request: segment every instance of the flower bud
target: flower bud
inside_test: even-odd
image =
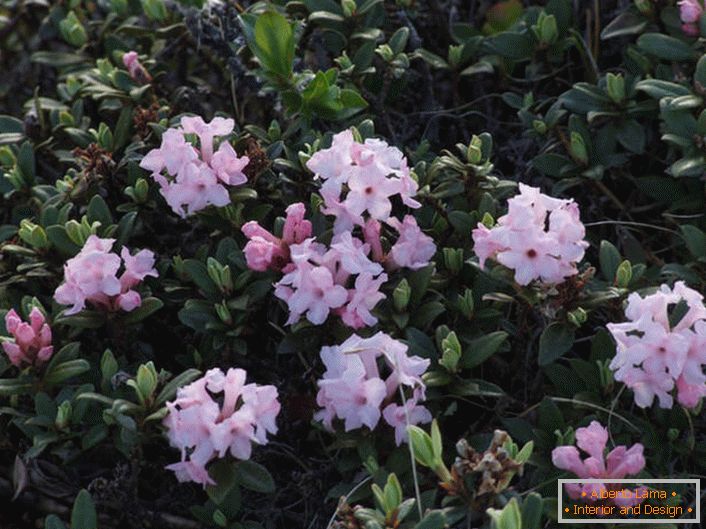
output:
[[[461,270],[463,266],[464,260],[464,256],[463,249],[457,248],[443,248],[443,257],[445,266],[453,275],[457,275]]]
[[[468,161],[472,164],[479,164],[482,160],[482,140],[477,135],[473,135],[471,141],[468,146],[466,156]]]
[[[69,424],[71,417],[72,412],[71,401],[65,400],[58,406],[57,413],[55,420],[55,424],[56,428],[60,430],[64,430]]]
[[[588,163],[588,154],[585,142],[583,137],[580,133],[576,132],[571,133],[570,149],[570,153],[574,158],[576,160],[585,165]]]
[[[411,288],[409,284],[406,279],[402,279],[393,292],[393,304],[395,309],[399,312],[403,312],[407,308],[411,294]]]
[[[458,310],[469,320],[473,317],[474,309],[474,302],[472,290],[467,288],[462,295],[458,297],[457,306]]]
[[[607,91],[610,98],[616,103],[622,102],[625,98],[625,80],[623,76],[619,74],[608,73],[606,77]]]
[[[355,0],[341,0],[341,6],[345,17],[348,18],[354,15],[356,11],[357,6]]]
[[[66,42],[76,47],[80,47],[87,43],[88,37],[85,29],[76,15],[73,11],[70,11],[66,18],[59,23],[59,28],[62,36]]]
[[[142,4],[143,10],[146,15],[149,19],[158,21],[162,21],[166,19],[168,14],[166,7],[163,0],[142,0]]]
[[[615,285],[620,288],[627,288],[632,278],[632,266],[629,260],[625,260],[621,262],[616,271],[615,281]]]

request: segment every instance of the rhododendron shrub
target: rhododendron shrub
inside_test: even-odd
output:
[[[642,408],[651,406],[656,396],[661,408],[671,408],[673,404],[672,391],[676,388],[677,401],[685,407],[694,408],[706,393],[706,375],[703,370],[706,363],[706,311],[702,294],[686,286],[684,282],[677,282],[673,288],[662,284],[657,292],[643,297],[634,292],[628,297],[625,313],[628,321],[624,323],[611,323],[606,325],[617,343],[616,355],[609,366],[615,371],[615,379],[624,382],[634,393],[635,403]],[[674,316],[677,307],[686,309],[675,320]]]
[[[563,505],[627,506],[593,497],[641,485],[610,485],[610,479],[687,478],[706,475],[706,304],[706,102],[706,19],[704,0],[500,0],[292,1],[129,0],[22,2],[0,1],[0,463],[1,529],[295,528],[322,529],[543,529],[556,523],[557,479],[600,480],[567,488]],[[699,499],[687,485],[675,487],[668,505],[695,508]]]
[[[215,368],[208,371],[205,376],[179,389],[175,400],[167,404],[168,414],[164,421],[170,444],[181,451],[181,462],[166,467],[175,472],[178,481],[193,481],[204,485],[216,483],[209,475],[206,467],[210,461],[230,455],[243,461],[251,457],[253,444],[267,444],[267,435],[277,433],[276,418],[280,411],[277,389],[273,386],[245,383],[247,374],[244,370],[231,368],[224,372]]]
[[[623,445],[617,446],[605,454],[609,436],[608,430],[597,421],[592,421],[589,426],[576,429],[576,446],[566,445],[555,448],[552,452],[552,462],[558,468],[570,472],[579,478],[596,479],[604,478],[611,479],[621,479],[638,474],[645,467],[644,448],[639,442],[628,448]],[[593,503],[602,500],[602,497],[609,496],[608,502],[621,506],[635,505],[642,502],[641,494],[634,494],[635,490],[645,491],[644,487],[627,490],[626,494],[606,495],[606,491],[620,491],[624,490],[621,484],[595,483],[578,484],[569,483],[562,485],[573,500],[580,500]],[[583,458],[580,451],[584,452]]]

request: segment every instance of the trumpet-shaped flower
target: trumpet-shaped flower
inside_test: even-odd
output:
[[[431,421],[431,413],[417,403],[424,398],[424,385],[421,376],[429,366],[429,360],[407,355],[407,346],[380,332],[369,338],[362,338],[354,334],[340,345],[323,347],[320,354],[326,370],[318,385],[317,403],[322,409],[316,413],[315,418],[323,422],[328,429],[333,429],[333,420],[338,419],[343,421],[345,430],[349,431],[366,426],[371,430],[376,428],[382,415],[394,429],[397,445],[406,439],[404,432],[407,424],[417,424]],[[402,385],[410,386],[414,395],[401,406],[397,403]]]
[[[154,268],[155,256],[150,250],[142,250],[133,256],[124,246],[120,255],[111,251],[115,239],[104,239],[91,235],[77,255],[66,262],[64,266],[64,282],[56,289],[54,297],[57,302],[64,305],[73,305],[66,311],[66,315],[75,314],[85,308],[87,303],[111,311],[123,310],[129,312],[141,305],[141,296],[133,289],[148,276],[157,277],[158,273]],[[123,272],[117,276],[122,264]]]
[[[206,466],[215,459],[224,457],[229,453],[237,459],[245,460],[250,458],[253,444],[267,444],[267,434],[277,433],[276,418],[280,410],[277,389],[273,386],[261,386],[253,383],[246,384],[246,372],[241,369],[230,369],[225,373],[217,367],[208,371],[205,376],[186,386],[179,388],[175,400],[167,403],[168,414],[163,421],[171,446],[181,451],[181,462],[165,467],[174,471],[179,481],[192,481],[205,485],[215,485],[213,479],[209,476]]]
[[[608,438],[608,430],[596,421],[592,421],[588,427],[576,429],[576,446],[566,445],[555,448],[552,452],[552,462],[557,468],[571,472],[579,478],[594,479],[622,479],[629,476],[638,474],[645,466],[642,444],[638,443],[628,448],[621,444],[605,455]],[[602,491],[619,490],[619,485],[602,483],[578,484],[564,484],[570,497],[575,500],[583,498],[585,501],[594,502],[600,499]],[[609,501],[622,506],[638,504],[643,500],[639,497],[635,498],[631,490],[627,493]],[[578,449],[583,451],[588,456],[582,458]]]
[[[678,281],[672,289],[663,284],[656,293],[643,297],[636,293],[629,295],[625,313],[629,321],[622,323],[611,323],[607,325],[617,344],[616,355],[609,366],[615,371],[615,379],[623,382],[633,390],[636,404],[641,407],[651,406],[656,396],[661,407],[670,409],[673,405],[672,390],[676,387],[678,401],[685,406],[694,408],[706,393],[706,376],[703,371],[706,360],[706,308],[703,303],[703,295]]]
[[[151,150],[141,161],[140,166],[152,173],[152,177],[160,186],[160,192],[174,212],[183,217],[193,214],[209,206],[223,207],[230,203],[230,197],[225,186],[243,185],[248,179],[243,172],[249,161],[247,156],[239,157],[228,141],[222,141],[214,154],[214,141],[216,137],[229,135],[234,129],[234,120],[217,117],[207,124],[201,117],[182,117],[180,127],[172,128],[163,133],[161,147]],[[198,139],[198,149],[187,141],[186,135],[195,135]]]
[[[548,284],[557,284],[578,273],[577,264],[583,257],[588,243],[584,241],[585,229],[580,220],[578,207],[573,201],[556,199],[543,194],[536,188],[520,184],[520,194],[508,200],[508,214],[499,218],[497,223],[491,230],[482,224],[473,230],[474,250],[479,259],[480,266],[484,267],[487,260],[492,259],[514,271],[515,281],[521,285],[526,285],[535,280]]]

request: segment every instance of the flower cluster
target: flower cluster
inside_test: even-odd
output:
[[[700,34],[699,25],[699,21],[704,11],[704,6],[701,0],[680,0],[678,3],[682,25],[682,29],[684,33],[690,36],[697,36]]]
[[[222,141],[214,153],[214,137],[230,135],[234,128],[234,120],[217,117],[207,124],[202,117],[182,117],[180,127],[172,128],[163,133],[161,147],[151,150],[141,161],[140,166],[151,172],[154,179],[160,186],[160,191],[173,211],[182,217],[186,217],[211,205],[221,207],[230,204],[230,197],[225,185],[235,186],[243,184],[248,180],[243,171],[250,159],[246,156],[239,157],[228,141]],[[185,136],[193,133],[199,139],[199,150],[188,142]]]
[[[643,454],[643,445],[638,443],[628,448],[622,445],[616,447],[606,455],[605,451],[608,439],[608,430],[595,420],[588,427],[578,428],[575,434],[577,447],[569,445],[556,447],[552,452],[552,462],[557,468],[571,472],[579,478],[594,479],[621,479],[638,473],[645,467],[645,460]],[[582,498],[587,501],[594,502],[601,497],[601,492],[616,490],[617,485],[601,483],[588,483],[584,484],[564,484],[570,497],[575,500]],[[643,500],[639,497],[635,498],[630,490],[628,493],[611,495],[609,501],[621,506],[635,505]],[[589,455],[582,460],[578,448]]]
[[[64,266],[64,282],[55,291],[54,298],[58,303],[73,306],[65,312],[68,315],[77,313],[86,307],[86,303],[111,311],[123,310],[129,312],[140,306],[142,301],[141,296],[134,288],[148,276],[158,277],[158,273],[154,267],[155,257],[150,250],[142,250],[133,256],[125,246],[119,255],[111,251],[115,239],[104,239],[91,234],[77,255],[66,262]],[[123,264],[123,270],[119,277],[117,273]]]
[[[418,186],[410,175],[406,160],[400,151],[379,140],[367,140],[362,144],[354,141],[352,132],[348,130],[335,135],[330,148],[315,153],[306,165],[324,181],[320,191],[324,199],[323,213],[335,216],[333,237],[329,244],[323,244],[312,237],[312,224],[304,218],[305,206],[299,202],[287,208],[282,238],[276,237],[252,220],[241,229],[249,240],[244,251],[249,268],[259,271],[270,269],[283,272],[283,277],[276,283],[275,296],[287,302],[290,314],[287,324],[294,324],[304,315],[311,323],[322,324],[333,311],[348,327],[357,328],[374,325],[378,319],[370,313],[384,296],[379,289],[389,279],[385,271],[400,268],[418,269],[428,265],[436,250],[433,240],[422,232],[413,216],[407,215],[401,220],[391,216],[391,195],[399,194],[404,204],[413,207],[420,206],[412,197]],[[387,253],[383,250],[381,221],[397,234],[397,239]]]
[[[277,432],[276,418],[280,410],[277,389],[272,385],[245,384],[247,374],[244,370],[231,368],[224,374],[222,370],[215,368],[208,371],[204,377],[178,389],[176,399],[167,403],[168,413],[164,421],[171,447],[181,450],[181,461],[165,467],[175,472],[178,481],[192,481],[205,485],[214,483],[205,466],[215,458],[223,458],[229,450],[236,459],[245,460],[250,458],[253,443],[266,445],[268,433],[273,434]]]
[[[343,419],[346,432],[364,426],[374,430],[382,416],[387,423],[395,429],[395,438],[398,445],[407,439],[406,429],[409,424],[429,423],[432,418],[430,412],[418,403],[425,398],[425,386],[421,377],[430,365],[430,360],[407,355],[407,346],[380,331],[369,339],[354,334],[338,346],[324,346],[319,354],[327,370],[318,382],[317,404],[322,408],[314,417],[322,422],[331,430],[334,418]],[[402,386],[412,388],[412,396],[398,404]]]
[[[641,407],[649,407],[657,395],[661,408],[672,408],[673,399],[670,393],[676,385],[678,402],[687,407],[695,407],[701,398],[706,395],[706,376],[703,371],[706,360],[706,311],[702,295],[678,281],[671,290],[666,284],[653,294],[642,297],[636,293],[629,295],[625,314],[629,321],[622,323],[613,323],[606,325],[617,343],[616,355],[609,366],[615,371],[615,379],[623,382],[633,390],[636,404]]]
[[[480,261],[480,266],[484,267],[486,260],[490,258],[513,270],[516,283],[526,285],[532,281],[538,279],[547,284],[556,284],[577,273],[577,264],[583,257],[588,243],[584,240],[585,228],[580,219],[578,206],[571,200],[564,200],[553,198],[542,193],[536,188],[519,183],[520,193],[508,201],[508,213],[498,219],[497,223],[491,230],[481,223],[473,230],[474,250]]]
[[[324,180],[320,191],[324,201],[323,213],[335,216],[334,233],[339,234],[346,231],[350,231],[356,226],[364,226],[367,219],[386,222],[390,218],[392,207],[391,196],[399,195],[406,207],[419,208],[421,204],[413,199],[419,186],[411,176],[406,159],[400,150],[379,139],[368,139],[363,143],[356,142],[350,129],[337,134],[333,138],[331,147],[317,152],[309,159],[306,165],[315,174],[315,178]]]
[[[30,311],[29,322],[24,322],[13,308],[5,315],[5,327],[14,339],[14,342],[3,340],[2,347],[12,364],[18,367],[25,365],[39,366],[49,360],[53,353],[51,329],[47,323],[44,314],[36,306]]]

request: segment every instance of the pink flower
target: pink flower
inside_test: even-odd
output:
[[[481,224],[473,230],[474,250],[479,259],[480,267],[484,268],[487,260],[492,259],[514,271],[516,283],[525,286],[536,279],[548,284],[560,283],[568,277],[578,273],[577,264],[583,257],[588,243],[584,241],[585,229],[580,220],[578,207],[573,201],[556,199],[543,194],[536,188],[520,184],[520,194],[508,200],[508,214],[499,218],[497,223],[491,230]]]
[[[222,141],[217,151],[213,153],[214,137],[231,134],[234,126],[233,120],[216,117],[208,124],[198,117],[182,117],[181,127],[169,129],[163,133],[161,146],[148,152],[140,163],[141,167],[151,172],[153,178],[160,186],[160,192],[174,212],[183,218],[210,206],[222,207],[230,204],[230,197],[225,185],[243,185],[247,180],[243,170],[249,162],[248,156],[238,157],[230,144],[227,140]],[[199,140],[199,149],[194,148],[186,139],[185,134],[195,134]],[[166,170],[167,176],[162,174]]]
[[[43,313],[37,307],[33,307],[29,316],[29,322],[23,322],[13,308],[5,316],[5,327],[12,336],[15,342],[3,339],[2,346],[10,361],[14,366],[32,365],[37,367],[49,360],[53,353],[52,338],[52,333]]]
[[[241,369],[230,369],[224,374],[218,367],[208,371],[204,377],[178,389],[176,399],[167,403],[168,413],[164,421],[171,447],[181,450],[181,462],[165,467],[174,471],[179,481],[192,481],[206,485],[215,485],[214,481],[208,474],[206,467],[213,459],[225,457],[228,452],[234,457],[242,460],[250,458],[253,443],[267,444],[267,433],[275,434],[277,430],[275,420],[280,410],[277,389],[273,386],[260,386],[256,384],[245,384],[246,372]]]
[[[322,325],[327,318],[331,310],[341,307],[347,301],[348,295],[346,289],[342,286],[334,284],[333,276],[330,270],[322,266],[314,266],[307,262],[297,264],[294,270],[286,274],[276,286],[288,286],[292,288],[292,292],[285,300],[289,306],[290,316],[287,322],[289,324],[295,323],[304,314],[310,322],[316,325]]]
[[[706,376],[703,371],[706,360],[706,308],[703,303],[703,295],[688,287],[682,282],[677,282],[672,289],[663,284],[657,292],[644,297],[634,293],[629,296],[625,312],[628,321],[623,323],[611,323],[607,325],[617,344],[616,355],[609,366],[615,371],[615,379],[623,382],[633,390],[636,404],[641,407],[651,406],[656,396],[662,408],[672,408],[673,399],[670,393],[676,385],[680,404],[694,408],[702,396],[706,394]],[[686,309],[680,320],[671,325],[669,312],[680,303],[684,303]]]
[[[418,400],[422,399],[421,392],[415,390],[414,397],[409,399],[402,405],[392,403],[386,406],[383,411],[383,416],[388,425],[395,429],[395,441],[398,446],[407,441],[408,437],[407,432],[407,426],[430,423],[433,417],[426,407],[418,405]]]
[[[250,221],[243,225],[241,229],[243,233],[249,240],[244,249],[247,263],[250,270],[263,271],[269,269],[280,271],[288,264],[290,256],[289,245],[301,243],[311,236],[312,230],[311,222],[305,219],[305,207],[303,203],[296,203],[289,206],[286,210],[286,217],[284,225],[282,240],[263,228],[255,221]]]
[[[322,347],[320,355],[327,370],[318,383],[317,403],[322,408],[314,417],[323,422],[328,429],[333,429],[333,421],[337,418],[343,421],[346,432],[366,425],[369,429],[375,429],[381,417],[381,406],[387,423],[394,427],[396,440],[399,445],[405,438],[403,422],[409,414],[410,425],[430,421],[431,417],[428,411],[416,403],[424,399],[424,385],[420,376],[429,366],[429,360],[407,355],[407,346],[380,332],[370,338],[362,338],[354,334],[339,346]],[[401,385],[409,385],[413,392],[413,398],[407,400],[407,409],[396,404]]]
[[[248,156],[239,157],[229,142],[225,141],[220,144],[218,151],[213,156],[211,162],[211,166],[219,180],[228,185],[234,186],[241,185],[247,182],[247,176],[242,172],[249,162]]]
[[[349,299],[345,306],[341,311],[341,318],[345,324],[354,329],[358,329],[367,326],[372,326],[376,324],[378,320],[371,314],[371,310],[376,306],[378,302],[385,298],[385,295],[379,291],[380,286],[387,281],[387,274],[382,274],[374,279],[370,273],[361,273],[356,279],[355,284],[355,288],[349,291]]]
[[[686,24],[697,24],[704,10],[701,0],[680,0],[678,3],[681,21]]]
[[[410,215],[406,215],[401,223],[396,217],[388,219],[387,224],[399,232],[399,238],[392,247],[388,255],[390,263],[397,267],[403,267],[415,270],[422,268],[428,265],[430,260],[436,252],[436,247],[432,238],[424,234],[419,227],[414,217]]]
[[[133,80],[140,84],[145,84],[151,82],[152,78],[150,75],[140,62],[136,51],[130,51],[123,54],[122,60],[124,65],[128,71],[128,73]]]
[[[141,296],[133,289],[148,276],[158,277],[158,273],[154,268],[155,256],[150,250],[142,250],[133,257],[125,247],[121,250],[121,257],[110,251],[115,239],[103,239],[92,234],[77,255],[66,262],[64,266],[64,282],[55,291],[54,298],[58,303],[73,306],[64,313],[68,315],[77,313],[86,307],[87,302],[109,311],[123,310],[129,312],[141,305]],[[124,272],[118,278],[118,272],[124,260]]]
[[[589,456],[582,460],[577,447],[568,445],[557,447],[552,452],[552,462],[557,468],[571,472],[579,478],[594,479],[600,478],[611,479],[621,479],[627,476],[638,474],[645,466],[645,460],[643,454],[643,447],[639,442],[628,449],[622,445],[615,448],[605,456],[605,451],[608,438],[608,431],[598,421],[592,421],[588,427],[580,428],[576,430],[576,445]],[[566,484],[565,487],[570,497],[575,500],[582,498],[586,501],[594,502],[598,500],[601,491],[608,490],[619,490],[617,485],[601,483],[589,484]],[[631,498],[627,496],[623,498],[608,500],[619,505],[633,505],[642,502],[641,498]],[[586,496],[582,496],[582,492],[586,492]]]
[[[413,199],[419,186],[411,176],[406,160],[401,151],[379,139],[368,139],[361,143],[356,142],[351,131],[347,130],[333,136],[331,147],[316,152],[305,165],[315,174],[315,178],[324,180],[321,190],[321,195],[324,199],[323,213],[335,216],[334,234],[350,231],[355,225],[363,226],[367,218],[383,221],[388,219],[392,206],[390,196],[399,195],[405,205],[416,209],[422,205]]]

